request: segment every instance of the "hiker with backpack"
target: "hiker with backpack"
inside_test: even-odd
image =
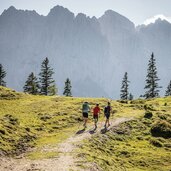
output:
[[[105,125],[104,126],[105,128],[109,127],[110,126],[109,117],[110,119],[111,107],[110,103],[109,101],[107,106],[105,106],[104,110],[104,114],[106,118]],[[106,127],[106,126],[107,126],[108,127]]]
[[[93,108],[93,115],[95,127],[95,131],[97,128],[97,124],[100,111],[99,104],[95,104],[97,105]]]
[[[84,123],[83,125],[85,130],[86,126],[87,128],[88,114],[90,112],[90,108],[88,102],[84,102],[82,106],[82,111]]]

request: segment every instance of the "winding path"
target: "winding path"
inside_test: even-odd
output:
[[[76,171],[81,170],[77,165],[76,163],[80,161],[79,160],[78,158],[74,157],[74,151],[78,148],[77,145],[81,143],[83,139],[91,138],[92,134],[92,133],[96,134],[100,132],[101,128],[98,128],[95,132],[91,132],[93,131],[92,129],[83,131],[80,130],[77,134],[73,135],[63,142],[56,147],[51,147],[47,146],[43,148],[43,151],[55,151],[59,153],[59,154],[60,155],[55,158],[46,159],[38,160],[31,160],[23,158],[16,159],[10,158],[0,158],[0,171]],[[110,127],[116,126],[120,124],[121,123],[131,120],[133,118],[118,118],[114,120],[113,120],[111,125]],[[98,125],[102,125],[102,122],[99,122]]]

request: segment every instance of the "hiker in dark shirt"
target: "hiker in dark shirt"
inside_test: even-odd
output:
[[[104,114],[106,118],[105,125],[104,126],[105,128],[110,126],[109,120],[111,111],[111,106],[109,101],[108,104],[104,109]]]

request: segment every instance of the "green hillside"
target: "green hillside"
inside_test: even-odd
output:
[[[83,140],[83,142],[76,151],[75,154],[80,161],[79,164],[80,168],[88,167],[89,163],[93,163],[98,170],[117,170],[115,171],[124,170],[132,171],[145,170],[159,170],[166,171],[171,170],[171,97],[163,98],[149,100],[135,100],[127,102],[123,101],[111,101],[113,112],[111,119],[114,120],[117,118],[124,117],[133,118],[132,120],[111,128],[108,132],[97,133],[92,135],[89,139]],[[98,102],[103,110],[109,99],[101,98],[81,98],[52,96],[35,96],[16,92],[8,88],[0,87],[0,156],[15,156],[24,153],[26,157],[33,160],[37,159],[52,158],[58,156],[58,152],[41,152],[41,148],[45,146],[51,146],[59,144],[77,132],[82,126],[82,121],[81,108],[84,101],[89,101],[92,108]],[[103,124],[104,121],[103,112],[102,111],[100,119]],[[88,124],[93,125],[91,116]]]
[[[122,115],[119,111],[119,116],[123,115],[126,116],[128,110],[130,115],[129,107],[134,117],[137,112],[137,117],[130,121],[123,123],[116,127],[111,128],[111,130],[104,134],[98,134],[90,139],[85,141],[80,150],[81,156],[84,156],[84,160],[82,160],[82,163],[89,162],[95,162],[99,171],[101,169],[107,171],[115,170],[120,171],[136,171],[167,171],[171,170],[171,110],[171,97],[163,98],[151,100],[136,100],[131,102],[131,104],[125,104],[119,109],[123,112]],[[141,114],[140,109],[142,112]]]
[[[77,129],[82,120],[81,110],[81,106],[84,101],[89,101],[90,105],[94,105],[99,101],[103,107],[106,103],[108,99],[98,99],[76,98],[69,97],[47,96],[35,96],[22,93],[18,93],[13,90],[4,87],[0,87],[0,143],[0,153],[7,155],[17,155],[25,151],[30,147],[36,146],[40,147],[47,144],[55,144],[60,142],[67,138],[73,132]]]

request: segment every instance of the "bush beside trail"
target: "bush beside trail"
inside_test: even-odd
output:
[[[171,138],[171,124],[165,120],[160,120],[155,123],[153,125],[151,129],[151,131],[152,135],[156,137]]]

